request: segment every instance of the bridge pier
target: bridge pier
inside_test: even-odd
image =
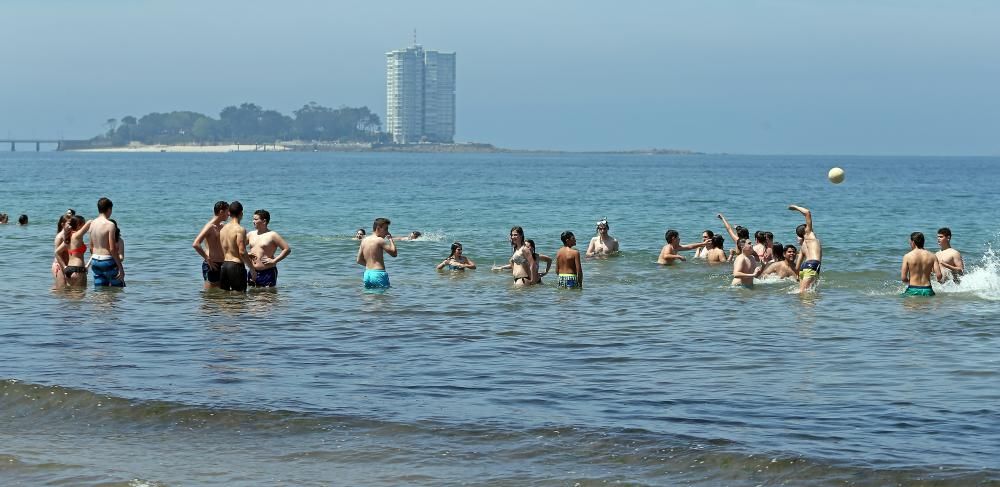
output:
[[[11,141],[11,152],[15,152],[16,150],[15,146],[15,142],[13,141]]]
[[[41,143],[36,141],[36,152],[40,152],[40,145]]]

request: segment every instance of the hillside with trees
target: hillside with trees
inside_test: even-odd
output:
[[[381,118],[366,107],[350,107],[330,108],[311,102],[294,111],[291,117],[274,110],[266,110],[253,103],[224,107],[217,119],[200,113],[188,111],[177,111],[166,113],[151,113],[138,118],[131,116],[106,120],[107,132],[94,138],[92,142],[115,146],[126,146],[134,142],[149,145],[175,145],[190,144],[205,145],[229,143],[262,144],[296,140],[310,142],[382,142],[389,139],[381,130]]]

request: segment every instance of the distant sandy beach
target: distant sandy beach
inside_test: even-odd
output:
[[[225,145],[133,145],[126,147],[115,147],[80,149],[72,150],[75,152],[97,152],[130,153],[170,152],[189,153],[211,153],[234,152],[245,152],[284,151],[291,150],[287,147],[279,144],[258,145],[250,144],[229,144]]]

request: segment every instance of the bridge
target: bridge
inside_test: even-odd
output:
[[[54,139],[0,139],[0,144],[10,144],[10,151],[15,153],[17,144],[34,144],[36,152],[40,152],[42,144],[56,144],[56,150],[58,151],[62,150],[67,145],[78,145],[88,141],[80,140]]]

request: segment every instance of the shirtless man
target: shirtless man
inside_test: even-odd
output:
[[[248,242],[251,248],[249,254],[254,268],[257,272],[256,277],[248,283],[251,287],[276,287],[277,273],[277,264],[291,253],[290,247],[278,233],[268,228],[270,217],[269,211],[261,209],[254,212],[253,217],[253,223],[255,230],[247,234]],[[281,251],[276,258],[275,251],[280,247]]]
[[[709,248],[705,254],[706,263],[715,264],[727,262],[728,258],[723,248],[724,244],[724,237],[720,234],[718,235],[713,235],[711,242],[711,248]]]
[[[91,268],[94,275],[94,287],[125,287],[124,281],[125,273],[123,265],[119,257],[116,240],[116,225],[109,220],[113,210],[113,204],[110,199],[103,197],[98,200],[97,205],[99,216],[90,222]]]
[[[701,242],[694,244],[680,244],[679,234],[676,230],[670,229],[665,234],[665,238],[667,243],[661,250],[658,260],[658,264],[665,265],[672,265],[676,260],[683,261],[687,260],[683,256],[679,255],[677,251],[687,250],[691,250],[706,246],[708,242]]]
[[[910,236],[910,252],[904,255],[901,271],[901,280],[908,285],[902,294],[909,296],[934,296],[935,294],[930,284],[930,273],[934,273],[939,283],[943,283],[945,280],[937,257],[930,252],[923,249],[925,238],[921,232],[913,232]]]
[[[598,255],[607,256],[619,250],[619,242],[614,238],[609,235],[609,226],[606,218],[598,222],[596,228],[597,235],[590,240],[586,253],[586,257],[592,257]]]
[[[221,267],[224,259],[224,255],[219,234],[225,220],[229,218],[229,203],[219,200],[214,206],[214,217],[207,222],[193,241],[192,246],[203,259],[202,270],[205,289],[219,287]],[[202,246],[203,241],[207,249]]]
[[[756,266],[756,262],[751,257],[754,253],[753,248],[748,239],[740,239],[737,243],[736,249],[741,249],[741,253],[734,259],[733,270],[733,279],[730,284],[733,286],[741,286],[747,288],[753,288],[753,278],[760,272],[760,268]]]
[[[389,231],[390,220],[386,218],[377,218],[373,224],[373,233],[362,240],[358,252],[356,261],[360,265],[365,266],[363,281],[365,289],[386,289],[390,287],[389,276],[385,269],[384,258],[384,252],[395,258],[397,254],[395,243]]]
[[[780,254],[783,258],[766,265],[761,272],[760,277],[765,277],[774,275],[781,279],[790,278],[794,278],[798,279],[798,273],[795,269],[795,263],[797,255],[797,248],[793,245],[786,245]]]
[[[230,221],[221,229],[219,237],[223,251],[223,262],[221,267],[219,287],[223,290],[245,292],[248,286],[247,268],[249,268],[251,281],[256,279],[256,271],[253,267],[246,249],[247,243],[246,231],[240,224],[243,214],[243,205],[238,201],[233,201],[229,206]]]
[[[963,259],[959,251],[951,247],[950,243],[952,235],[951,230],[947,227],[942,227],[937,232],[937,240],[941,250],[935,254],[946,277],[950,277],[958,285],[965,271]]]
[[[579,251],[573,248],[576,244],[576,239],[574,234],[570,231],[566,231],[561,234],[561,239],[564,246],[557,251],[556,262],[557,260],[558,287],[568,289],[581,289],[583,282],[583,271]]]
[[[805,224],[800,224],[796,229],[796,234],[801,248],[796,267],[799,271],[800,283],[800,293],[805,292],[814,286],[819,276],[822,258],[822,246],[820,241],[814,233],[811,211],[806,208],[790,204],[789,210],[796,211],[802,214],[805,218]]]

